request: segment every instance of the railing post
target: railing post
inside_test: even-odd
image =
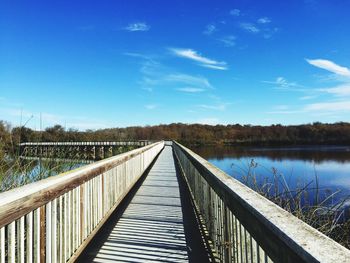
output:
[[[46,217],[46,209],[45,205],[41,207],[40,208],[40,263],[42,263],[46,262],[46,247],[45,249],[46,241],[46,225],[45,221]]]

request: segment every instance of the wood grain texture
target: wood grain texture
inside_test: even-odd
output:
[[[39,207],[40,207],[75,188],[87,181],[133,158],[162,143],[161,141],[144,147],[97,162],[68,172],[33,183],[5,192],[0,194],[0,228],[14,221]]]

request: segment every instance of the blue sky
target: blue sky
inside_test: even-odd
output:
[[[150,125],[174,122],[220,124],[238,123],[245,124],[298,124],[318,121],[327,122],[350,121],[350,1],[338,0],[254,1],[250,0],[234,1],[173,1],[155,0],[83,1],[30,1],[2,0],[0,6],[0,119],[9,121],[14,125],[27,122],[27,126],[36,129],[40,129],[40,114],[44,128],[56,123],[81,130],[136,125]]]

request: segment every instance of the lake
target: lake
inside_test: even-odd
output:
[[[93,161],[79,160],[60,159],[46,158],[22,157],[13,159],[9,156],[6,160],[2,160],[0,174],[0,192],[2,192],[30,183],[44,179],[51,176],[57,175],[64,172],[80,167],[88,163],[90,163]]]
[[[320,198],[324,198],[332,193],[340,191],[329,199],[328,205],[333,204],[341,200],[350,195],[350,146],[338,146],[282,147],[236,147],[232,146],[214,147],[207,147],[192,147],[192,150],[231,176],[243,182],[248,172],[255,175],[259,183],[271,182],[277,177],[279,182],[279,187],[283,188],[283,184],[288,186],[290,189],[294,189],[307,186],[310,195],[308,198],[313,202],[313,195],[317,184],[319,185],[319,189]]]

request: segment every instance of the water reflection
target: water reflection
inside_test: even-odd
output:
[[[197,147],[191,148],[198,154],[207,159],[214,159],[221,160],[227,158],[233,158],[237,159],[242,158],[248,158],[264,157],[268,158],[272,161],[295,160],[311,161],[314,163],[321,163],[325,161],[335,161],[339,163],[350,162],[350,146],[323,146],[301,147],[274,147],[269,148],[263,147],[259,148],[255,147],[236,147],[232,146],[214,147],[207,147]]]
[[[334,192],[339,191],[328,203],[334,203],[350,195],[350,146],[337,146],[329,147],[321,146],[317,147],[291,147],[269,148],[245,147],[198,147],[192,149],[197,153],[231,176],[241,181],[245,180],[248,172],[252,172],[260,184],[268,180],[273,181],[277,175],[280,186],[285,183],[290,189],[295,189],[309,185],[310,200],[313,201],[313,194],[315,194],[315,187],[319,188],[320,196],[324,198]],[[258,165],[253,170],[251,167],[252,160]]]

